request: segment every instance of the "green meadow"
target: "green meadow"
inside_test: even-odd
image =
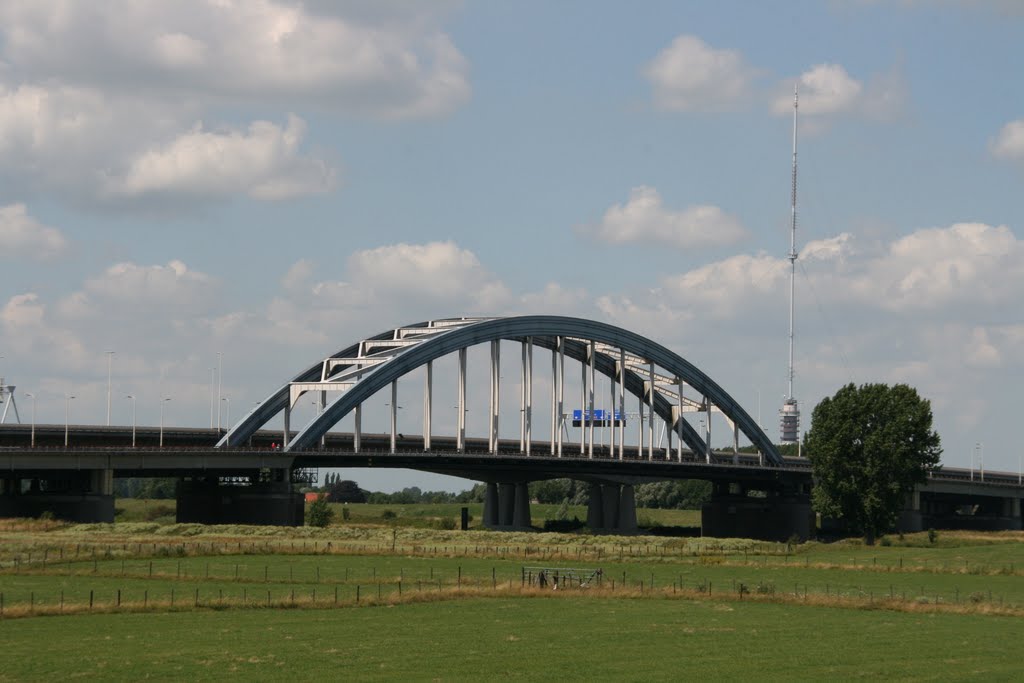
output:
[[[323,529],[176,524],[157,521],[78,525],[36,520],[0,520],[0,634],[6,653],[0,681],[80,677],[96,679],[279,679],[285,676],[342,675],[359,680],[475,680],[497,677],[531,680],[662,680],[699,677],[819,680],[824,677],[908,680],[1012,679],[1019,668],[1014,647],[1024,633],[1024,533],[943,532],[889,537],[871,548],[855,540],[797,545],[728,539],[442,530],[395,520],[441,518],[451,511],[427,506],[366,506],[362,514]],[[558,571],[558,590],[550,579]]]

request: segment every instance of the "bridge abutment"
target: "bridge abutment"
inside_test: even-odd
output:
[[[227,524],[243,524],[281,526],[302,526],[304,522],[304,496],[293,489],[288,477],[284,476],[275,481],[259,481],[247,484],[235,484],[223,483],[216,477],[179,480],[177,487],[177,507],[176,520],[180,523]]]
[[[115,516],[112,469],[97,470],[56,471],[45,477],[31,477],[7,476],[2,479],[3,490],[0,494],[0,517],[38,517],[47,513],[64,520],[87,523],[113,523]]]

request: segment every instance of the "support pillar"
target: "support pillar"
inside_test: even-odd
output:
[[[610,530],[618,528],[620,496],[621,494],[621,486],[614,484],[602,485],[603,518],[604,526]]]
[[[654,442],[654,425],[655,415],[654,411],[655,397],[655,366],[653,362],[650,362],[649,367],[650,376],[649,380],[648,399],[649,403],[648,408],[649,413],[648,418],[648,434],[649,438],[648,451],[648,460],[653,462]]]
[[[290,403],[284,407],[284,423],[282,441],[282,449],[286,450],[289,444],[291,427],[290,428],[291,407]]]
[[[519,482],[514,484],[514,493],[515,497],[512,526],[517,529],[523,530],[531,528],[530,500],[529,496],[528,483],[524,482]]]
[[[638,529],[636,515],[635,491],[633,485],[626,484],[621,486],[618,509],[619,513],[617,526],[619,534],[631,534],[636,533]]]
[[[515,495],[515,485],[511,483],[499,483],[498,488],[499,512],[499,526],[506,527],[512,526],[514,521]]]
[[[588,347],[589,374],[588,381],[587,394],[588,398],[587,407],[589,414],[589,426],[587,430],[589,443],[588,448],[588,458],[592,459],[594,454],[595,422],[595,390],[596,370],[595,366],[596,358],[596,346],[595,341],[591,340]]]
[[[491,482],[487,482],[485,490],[484,513],[484,523],[487,528],[497,528],[500,524],[500,520],[498,496],[498,484]]]
[[[361,450],[361,426],[362,404],[357,404],[354,410],[354,421],[353,444],[353,449],[355,453],[359,453]]]
[[[397,413],[398,409],[397,400],[397,380],[393,380],[391,384],[390,420],[391,425],[390,434],[390,449],[391,453],[397,453]]]
[[[593,532],[604,528],[605,524],[603,516],[604,512],[602,489],[601,485],[597,484],[590,484],[588,491],[587,525]]]
[[[431,451],[432,431],[432,380],[433,374],[432,367],[433,361],[428,361],[426,365],[426,369],[424,395],[424,416],[423,439],[423,447],[425,452]]]
[[[924,528],[924,517],[922,513],[920,492],[916,487],[913,492],[909,495],[906,501],[897,521],[897,529],[902,532],[911,533],[922,531]]]
[[[457,442],[457,451],[461,453],[465,451],[466,414],[466,382],[467,348],[461,348],[458,352],[458,389]]]
[[[619,377],[619,408],[620,412],[619,433],[619,452],[618,456],[620,461],[624,459],[625,413],[625,397],[626,371],[625,350],[620,348],[620,356],[618,369]]]

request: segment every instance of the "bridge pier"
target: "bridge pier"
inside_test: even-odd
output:
[[[711,501],[702,507],[702,535],[723,538],[733,537],[777,541],[786,541],[794,536],[803,541],[813,536],[815,529],[815,517],[811,507],[809,492],[800,490],[782,491],[766,491],[765,497],[751,497],[743,484],[715,483]]]
[[[233,484],[223,483],[216,477],[206,478],[180,479],[177,486],[177,506],[176,521],[180,523],[269,525],[274,526],[302,526],[304,522],[304,496],[294,491],[286,470],[282,470],[273,481],[253,481],[248,484]]]
[[[62,520],[87,523],[113,523],[115,516],[112,469],[95,470],[55,471],[44,477],[5,476],[2,480],[2,490],[0,494],[0,517],[38,517],[46,512]]]
[[[587,525],[595,533],[626,535],[637,533],[635,497],[634,487],[630,484],[599,484],[593,483],[589,485]]]
[[[485,526],[490,529],[499,530],[532,530],[528,482],[488,482],[486,486],[483,517]]]

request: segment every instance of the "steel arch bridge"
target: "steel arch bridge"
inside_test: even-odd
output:
[[[391,329],[348,346],[307,368],[260,403],[219,441],[218,447],[239,446],[279,414],[284,413],[283,450],[294,452],[315,448],[329,430],[350,413],[354,413],[353,449],[359,452],[363,403],[376,393],[391,387],[391,452],[396,451],[397,381],[414,370],[425,368],[423,450],[431,451],[433,361],[450,354],[458,355],[458,420],[456,442],[458,452],[466,449],[467,349],[479,345],[490,344],[489,450],[495,454],[499,447],[500,341],[521,343],[520,450],[528,456],[532,447],[534,348],[551,351],[550,454],[561,457],[566,445],[563,439],[566,357],[581,366],[581,402],[593,416],[597,372],[609,378],[612,403],[624,418],[626,395],[633,395],[648,415],[646,434],[640,429],[639,452],[654,461],[655,418],[661,420],[670,439],[667,452],[658,451],[658,459],[683,459],[683,446],[710,461],[711,411],[720,412],[732,427],[734,452],[738,447],[739,434],[743,433],[770,465],[783,465],[783,460],[769,438],[739,403],[696,366],[658,343],[626,329],[591,320],[570,317],[533,315],[501,318],[467,317],[431,320]],[[318,414],[291,438],[291,414],[301,396],[311,392],[318,394]],[[622,460],[625,452],[624,419],[612,431],[610,455]],[[594,458],[594,421],[581,428],[580,454]],[[702,435],[684,418],[684,412],[707,412]],[[676,453],[672,455],[672,435],[678,437]]]

